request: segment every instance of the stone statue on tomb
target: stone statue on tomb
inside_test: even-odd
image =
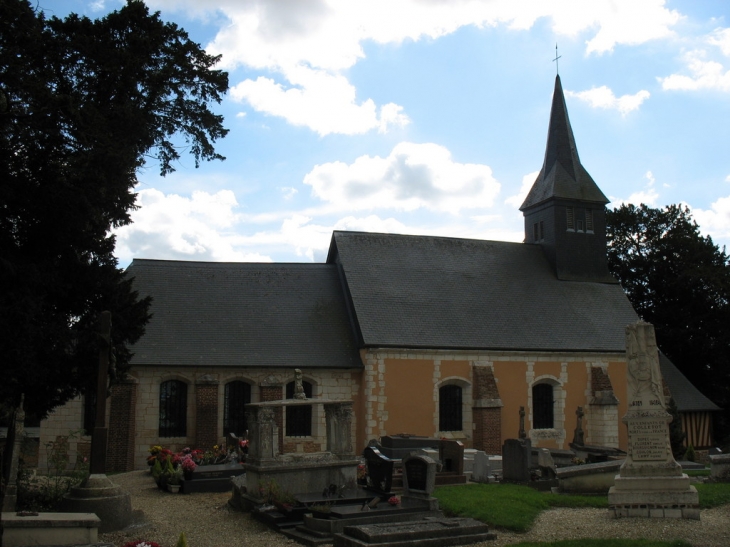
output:
[[[302,373],[300,369],[295,369],[294,392],[293,398],[302,400],[303,399],[307,399],[306,395],[304,391],[303,382],[303,378]]]
[[[574,433],[573,444],[580,446],[584,446],[584,432],[582,428],[582,421],[584,416],[584,412],[582,406],[578,406],[576,411],[577,421],[576,427]]]
[[[520,406],[519,415],[520,417],[518,439],[524,439],[527,437],[525,429],[525,411],[524,406]]]
[[[630,407],[665,407],[659,361],[653,325],[641,321],[626,327],[627,346],[629,402]]]

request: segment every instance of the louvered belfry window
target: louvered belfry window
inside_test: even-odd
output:
[[[312,409],[311,405],[299,405],[295,406],[286,406],[286,436],[294,437],[311,436],[312,432]],[[289,382],[286,387],[286,399],[294,399],[295,382]],[[312,398],[312,384],[304,380],[302,384],[304,392],[307,398]]]
[[[593,217],[593,213],[591,209],[586,209],[585,214],[586,227],[586,231],[593,232],[594,230]]]
[[[574,215],[574,210],[571,206],[566,209],[566,215],[567,229],[570,230],[574,230],[575,228]]]
[[[462,420],[462,388],[457,385],[444,385],[439,390],[439,431],[460,431],[463,429]]]
[[[554,404],[553,387],[551,384],[536,384],[532,389],[533,401],[533,428],[538,429],[550,429],[554,427]]]
[[[224,396],[224,419],[223,432],[226,439],[232,432],[238,437],[243,436],[248,429],[245,413],[245,406],[251,402],[251,386],[246,382],[237,380],[229,382],[225,385]]]
[[[178,380],[169,380],[164,382],[160,386],[159,415],[159,437],[186,437],[187,401],[187,384]]]

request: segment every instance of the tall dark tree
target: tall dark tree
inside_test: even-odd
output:
[[[113,256],[115,241],[109,230],[129,223],[135,200],[136,175],[147,159],[157,161],[162,175],[172,172],[181,152],[175,144],[185,142],[197,165],[201,160],[224,159],[214,151],[214,142],[226,134],[221,117],[210,110],[209,103],[220,101],[228,86],[227,73],[213,69],[220,57],[210,56],[174,24],[162,22],[159,13],[151,14],[142,1],[129,0],[123,8],[96,21],[73,14],[64,19],[48,18],[25,0],[0,1],[0,284],[0,403],[12,407],[25,392],[27,410],[42,415],[71,398],[87,385],[96,365],[99,345],[95,332],[97,315],[106,308],[113,313],[113,337],[118,368],[125,370],[131,357],[129,346],[141,336],[148,318],[149,300],[140,299]]]
[[[730,259],[724,249],[719,249],[708,236],[702,236],[688,208],[674,205],[656,209],[641,205],[624,205],[607,213],[607,229],[609,268],[621,283],[638,314],[646,321],[654,324],[659,347],[695,386],[725,410],[721,434],[730,435],[730,296]]]

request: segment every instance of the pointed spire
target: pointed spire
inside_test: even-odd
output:
[[[605,204],[609,202],[580,162],[564,98],[560,77],[556,76],[544,163],[536,181],[519,210],[523,210],[552,198],[572,199]]]

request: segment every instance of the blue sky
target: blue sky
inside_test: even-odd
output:
[[[192,157],[184,156],[175,173],[162,179],[153,164],[139,173],[138,204],[133,224],[117,231],[117,256],[124,267],[134,258],[228,261],[324,261],[333,229],[341,229],[516,241],[523,240],[522,216],[518,209],[542,164],[556,67],[554,46],[559,46],[559,70],[581,161],[615,207],[625,202],[658,207],[674,203],[688,204],[702,231],[720,245],[730,244],[730,3],[723,1],[599,0],[460,1],[456,0],[149,0],[149,6],[188,31],[191,38],[223,58],[220,67],[229,71],[231,89],[217,109],[231,133],[216,147],[228,160],[207,163],[195,170]],[[71,11],[97,18],[122,5],[118,0],[39,0],[48,14],[64,16]]]

